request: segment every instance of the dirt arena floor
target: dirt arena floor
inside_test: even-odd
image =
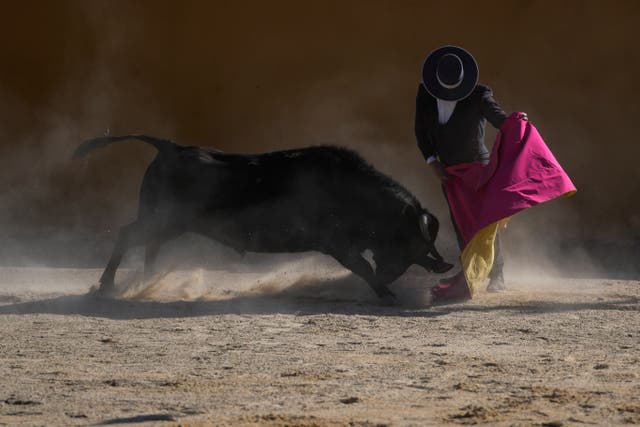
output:
[[[115,299],[86,295],[101,271],[94,269],[0,267],[0,425],[230,425],[304,426],[451,425],[468,424],[561,426],[639,424],[640,416],[640,281],[622,280],[512,277],[509,291],[498,294],[483,293],[468,303],[432,307],[427,292],[437,278],[413,268],[391,287],[400,295],[401,306],[381,307],[363,282],[330,265],[319,266],[312,260],[299,260],[295,266],[282,265],[268,274],[196,270],[174,272],[142,285],[134,272],[124,270],[118,279],[122,285]]]

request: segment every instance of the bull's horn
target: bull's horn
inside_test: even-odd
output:
[[[428,214],[424,213],[420,216],[419,221],[420,229],[423,236],[427,241],[431,241],[431,237],[430,235],[428,225],[429,227],[429,219]]]

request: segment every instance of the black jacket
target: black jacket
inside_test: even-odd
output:
[[[470,95],[465,99],[458,101],[452,115],[446,124],[440,125],[438,121],[438,112],[436,99],[428,93],[422,84],[419,85],[416,103],[415,132],[418,145],[425,159],[435,155],[445,166],[476,161],[488,161],[489,153],[484,143],[484,134],[485,126],[487,119],[496,129],[500,128],[507,115],[493,98],[491,89],[484,85],[478,84]]]

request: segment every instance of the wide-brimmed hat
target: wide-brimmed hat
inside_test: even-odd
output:
[[[444,46],[435,50],[428,55],[425,60],[422,71],[422,82],[428,92],[436,98],[444,100],[453,101],[461,100],[470,95],[477,83],[478,79],[478,65],[474,58],[469,52],[462,48],[455,46]]]

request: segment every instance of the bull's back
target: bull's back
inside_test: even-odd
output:
[[[402,201],[397,198],[394,190],[385,185],[384,177],[367,164],[356,154],[350,151],[332,147],[313,147],[282,153],[269,153],[256,160],[255,169],[249,173],[252,178],[249,201],[237,217],[245,229],[251,230],[251,238],[255,245],[254,250],[271,246],[274,251],[295,248],[299,250],[323,250],[339,241],[364,242],[377,233],[382,234],[390,221],[395,221],[401,210]]]
[[[164,175],[167,181],[159,183],[171,198],[189,204],[194,204],[205,210],[255,211],[263,216],[267,213],[305,215],[312,222],[330,215],[348,216],[353,210],[370,209],[372,204],[386,206],[404,202],[397,197],[399,185],[367,164],[356,152],[338,147],[320,146],[253,155],[242,155],[213,152],[197,147],[184,147],[175,160],[168,165],[164,162],[154,162],[157,169],[167,169],[153,175]],[[286,217],[279,217],[280,221],[287,221]]]
[[[381,219],[373,212],[379,204],[386,208],[396,202],[389,189],[382,185],[376,171],[368,165],[354,152],[334,147],[315,147],[249,156],[219,153],[196,147],[183,147],[173,159],[165,159],[160,156],[150,165],[144,180],[140,199],[169,211],[174,223],[180,223],[244,250],[277,252],[286,251],[321,250],[339,238],[352,240],[365,239],[379,228]]]

